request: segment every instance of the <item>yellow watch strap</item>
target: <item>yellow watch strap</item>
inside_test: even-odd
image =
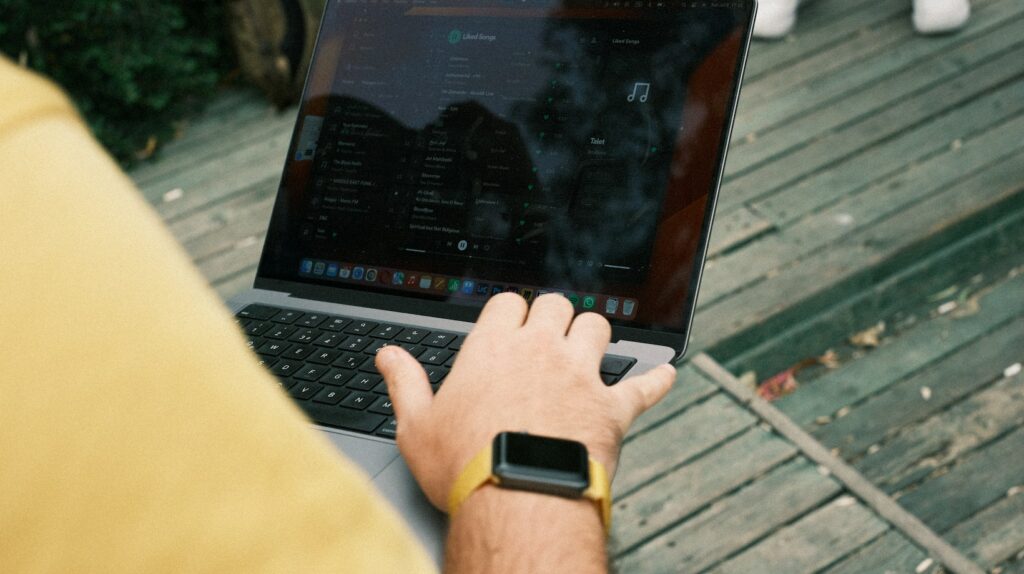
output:
[[[454,515],[469,496],[479,488],[487,484],[500,485],[500,480],[493,473],[493,455],[492,446],[488,445],[472,458],[455,481],[450,492],[448,502],[448,512],[450,516]],[[611,499],[610,484],[606,470],[600,462],[590,458],[589,463],[590,485],[584,492],[582,496],[595,502],[598,506],[606,535],[609,533],[611,524]]]
[[[454,516],[458,509],[475,490],[486,484],[498,484],[498,478],[492,474],[493,462],[492,445],[489,444],[471,459],[456,480],[451,489],[448,502],[448,512],[450,516]]]
[[[600,512],[606,535],[610,533],[612,515],[610,483],[605,467],[597,460],[590,458],[589,463],[590,485],[583,493],[583,497],[594,501],[599,507]]]

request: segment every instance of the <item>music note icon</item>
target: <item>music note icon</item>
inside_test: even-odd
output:
[[[627,101],[632,102],[637,99],[637,91],[643,91],[639,95],[639,100],[641,103],[646,102],[649,96],[650,88],[650,84],[638,82],[634,84],[632,93],[627,96]]]

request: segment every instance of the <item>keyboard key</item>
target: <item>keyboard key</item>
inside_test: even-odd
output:
[[[338,404],[346,394],[348,392],[340,389],[324,388],[312,399],[316,402],[332,405]]]
[[[281,357],[288,359],[301,360],[317,349],[316,347],[305,345],[295,345],[282,353]]]
[[[602,359],[600,372],[615,375],[621,375],[630,367],[635,363],[635,359],[607,355]]]
[[[329,426],[365,433],[372,433],[387,420],[386,416],[353,409],[331,407],[314,403],[306,403],[302,405],[309,416],[319,423]]]
[[[316,327],[326,320],[326,316],[322,314],[306,314],[296,323],[299,325],[305,327],[311,328]]]
[[[378,397],[374,403],[367,409],[371,412],[391,416],[394,414],[391,401],[388,397]]]
[[[328,373],[320,382],[329,385],[344,386],[355,374],[356,372],[345,369],[331,369]]]
[[[263,321],[274,317],[279,311],[279,309],[263,305],[254,304],[246,307],[237,313],[237,317],[256,319]]]
[[[357,320],[352,323],[344,332],[349,334],[358,335],[366,335],[373,331],[373,329],[377,327],[377,324],[372,322]]]
[[[289,341],[301,343],[310,343],[318,337],[319,333],[313,329],[298,329],[289,339]]]
[[[446,347],[451,350],[457,351],[461,349],[462,344],[465,339],[465,335],[456,337],[450,344]]]
[[[449,373],[448,369],[443,367],[426,365],[425,368],[430,383],[440,383]]]
[[[450,333],[442,333],[435,333],[422,342],[424,345],[432,347],[444,348],[454,341],[457,335]]]
[[[604,373],[600,374],[602,380],[606,386],[610,386],[616,383],[620,379],[620,375],[615,375]]]
[[[444,366],[448,368],[454,367],[453,366],[457,355],[452,355],[446,362],[445,360]]]
[[[340,404],[342,406],[358,410],[364,410],[373,402],[374,396],[368,393],[355,391],[357,392],[351,392]]]
[[[283,310],[271,319],[276,322],[290,325],[303,316],[301,312],[293,310]]]
[[[379,350],[388,345],[392,342],[385,340],[378,340],[373,341],[365,350],[364,348],[364,353],[371,355],[376,355]]]
[[[310,354],[307,360],[312,363],[326,365],[332,363],[341,353],[341,351],[333,350],[326,350],[320,349]]]
[[[290,376],[299,370],[302,365],[299,361],[283,360],[276,364],[271,370],[271,372],[279,377],[286,377]]]
[[[316,381],[327,373],[329,367],[318,365],[311,365],[307,364],[294,375],[298,379],[308,381]]]
[[[276,383],[283,389],[286,391],[288,390],[298,382],[293,379],[276,379]]]
[[[371,357],[371,360],[367,360],[359,369],[361,371],[367,373],[376,374],[380,374],[380,372],[376,366],[375,362]]]
[[[277,356],[281,354],[290,347],[290,344],[278,341],[267,341],[256,350],[256,352],[262,355],[273,356]]]
[[[321,334],[313,343],[316,345],[335,348],[339,343],[347,337],[340,333],[329,332]]]
[[[374,388],[373,386],[372,392],[378,394],[383,395],[387,395],[388,391],[386,383],[382,379]]]
[[[396,438],[397,424],[396,418],[392,417],[382,426],[377,431],[377,435],[389,438]]]
[[[261,356],[258,361],[258,364],[263,367],[268,369],[278,362],[279,359],[273,357]]]
[[[276,326],[275,324],[267,321],[261,322],[257,321],[252,323],[246,327],[246,334],[253,336],[260,336]]]
[[[278,325],[266,332],[265,336],[269,338],[277,339],[281,340],[286,339],[296,331],[296,327],[285,325]]]
[[[362,336],[352,336],[342,342],[339,348],[341,350],[358,352],[362,351],[374,341],[368,337]]]
[[[333,366],[354,370],[357,369],[369,359],[367,356],[352,352],[343,352],[339,358],[333,362]]]
[[[371,332],[371,336],[375,338],[389,340],[395,337],[395,336],[404,329],[394,325],[382,324]]]
[[[329,331],[341,332],[352,320],[336,317],[328,318],[328,319],[325,323],[321,324],[319,328]]]
[[[247,341],[247,345],[250,349],[254,350],[263,344],[265,340],[259,337],[248,337]]]
[[[416,345],[400,342],[396,344],[401,347],[411,354],[413,357],[417,357],[427,350],[427,347],[420,345]]]
[[[311,383],[303,383],[295,385],[291,390],[289,394],[293,397],[300,400],[308,400],[319,392],[323,387],[319,385]]]
[[[439,349],[430,349],[418,358],[421,363],[432,365],[442,365],[454,354],[450,351]]]
[[[397,337],[397,341],[414,344],[420,343],[430,332],[422,329],[408,328],[401,331]]]
[[[353,389],[364,391],[369,391],[382,381],[382,378],[378,375],[359,373],[348,382],[346,386]]]

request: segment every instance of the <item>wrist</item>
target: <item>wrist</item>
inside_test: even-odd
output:
[[[606,540],[600,515],[589,501],[552,496],[541,493],[500,488],[494,485],[486,485],[476,490],[450,522],[445,572],[463,572],[459,566],[471,563],[466,557],[476,549],[486,554],[486,571],[536,571],[539,564],[557,564],[575,573],[607,572]],[[475,572],[482,571],[478,568],[465,570]]]

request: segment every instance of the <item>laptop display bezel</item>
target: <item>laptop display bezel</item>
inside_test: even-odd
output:
[[[612,341],[630,341],[673,348],[677,360],[686,353],[692,329],[698,294],[723,175],[751,39],[757,4],[757,0],[736,0],[749,14],[740,44],[735,75],[721,140],[718,144],[718,159],[699,238],[686,305],[686,320],[681,331],[662,330],[655,327],[639,328],[612,324]],[[265,274],[270,249],[269,242],[265,240],[253,288],[288,293],[293,297],[469,322],[475,322],[481,309],[477,307],[447,302],[427,300],[397,293],[380,293],[347,288],[343,286],[327,286],[271,277]],[[302,102],[306,101],[310,81],[307,77],[296,115],[296,121],[289,147],[289,154],[294,147],[300,132]],[[316,45],[313,51],[314,57],[319,49],[323,26],[328,10],[338,9],[342,4],[329,0],[322,17]],[[275,213],[283,200],[283,187],[280,183],[275,203]],[[284,181],[286,174],[283,166],[280,182]]]

